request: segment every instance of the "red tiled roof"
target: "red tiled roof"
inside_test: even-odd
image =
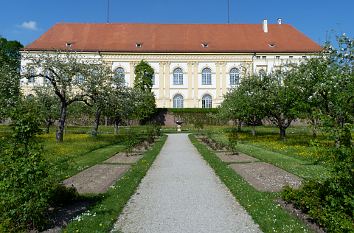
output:
[[[67,49],[67,42],[72,43],[71,49],[77,51],[124,52],[155,52],[159,53],[168,52],[184,53],[187,52],[206,53],[229,52],[292,52],[296,53],[307,52],[317,52],[322,49],[318,44],[290,25],[286,24],[268,24],[269,32],[264,34],[262,24],[141,24],[119,23],[101,24],[85,23],[58,23],[51,28],[38,39],[32,43],[26,46],[24,50],[63,50]],[[142,43],[142,48],[136,48],[136,43]],[[208,47],[203,47],[201,43],[207,43]]]

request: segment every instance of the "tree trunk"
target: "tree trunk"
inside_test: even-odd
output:
[[[95,119],[93,128],[92,132],[92,136],[96,137],[98,133],[98,129],[100,121],[101,114],[101,110],[99,107],[96,111],[95,115]]]
[[[317,128],[318,122],[317,124],[317,119],[313,119],[312,122],[312,127],[313,125],[312,130],[312,134],[313,138],[316,138],[317,136]]]
[[[237,131],[240,132],[241,132],[242,122],[239,118],[237,121]]]
[[[65,124],[67,113],[67,103],[65,102],[61,102],[61,106],[60,115],[59,124],[56,133],[56,141],[59,142],[63,142],[63,136],[64,132]]]
[[[46,132],[45,130],[46,134],[48,134],[50,133],[50,127],[54,122],[50,119],[46,119],[46,123],[45,121],[46,125]]]
[[[119,132],[119,125],[121,121],[120,119],[116,118],[114,120],[114,133],[116,136]]]
[[[255,136],[256,134],[256,128],[255,124],[253,124],[252,129],[252,136]]]
[[[285,140],[286,136],[286,128],[282,127],[278,128],[280,129],[280,136],[281,140]]]
[[[46,134],[49,134],[50,130],[50,122],[47,118],[46,123],[46,132],[45,130]]]
[[[256,134],[256,116],[253,116],[252,129],[252,136],[255,136]]]

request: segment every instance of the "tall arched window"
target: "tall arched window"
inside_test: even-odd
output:
[[[183,85],[183,72],[181,68],[176,68],[175,70],[174,68],[173,75],[173,84],[176,85]]]
[[[240,80],[240,74],[239,69],[235,68],[232,68],[230,71],[229,75],[230,77],[230,85],[238,85]]]
[[[178,94],[174,96],[173,101],[173,108],[183,108],[183,96],[179,94]]]
[[[264,69],[260,69],[258,73],[259,77],[262,78],[266,76],[266,73]]]
[[[32,67],[30,67],[28,71],[27,83],[30,85],[34,85],[36,80],[35,81],[36,73],[36,72],[34,68]]]
[[[202,99],[202,108],[212,108],[212,97],[209,95],[207,94],[203,96]]]
[[[212,84],[211,79],[211,69],[209,68],[204,68],[202,71],[202,85],[210,85]]]
[[[118,67],[115,71],[114,77],[115,79],[120,80],[124,82],[125,82],[125,72],[123,68],[122,67]]]
[[[43,77],[43,85],[46,86],[50,85],[51,83],[51,81],[47,78],[53,78],[53,74],[49,69],[45,69],[44,72],[44,76],[46,77]]]
[[[79,85],[84,83],[85,79],[85,78],[82,74],[78,73],[77,75],[76,73],[75,79],[74,79],[76,84],[78,84]]]

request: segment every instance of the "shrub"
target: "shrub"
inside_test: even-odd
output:
[[[354,232],[353,216],[354,204],[354,165],[353,152],[351,148],[346,148],[342,147],[335,151],[338,160],[335,164],[331,177],[322,182],[312,180],[308,182],[299,190],[295,190],[288,187],[283,191],[282,195],[283,199],[294,204],[298,208],[309,214],[315,221],[326,228],[328,232]]]
[[[133,132],[129,132],[128,134],[124,136],[124,142],[126,155],[128,155],[132,153],[134,148],[139,142],[138,136]]]
[[[1,144],[0,153],[0,216],[1,228],[9,232],[18,232],[27,229],[41,228],[45,222],[45,213],[48,207],[54,188],[54,178],[50,175],[48,163],[44,159],[42,155],[42,149],[35,140],[35,135],[39,133],[39,126],[40,122],[36,119],[36,115],[25,107],[19,107],[13,114],[12,118],[14,123],[12,126],[13,134],[9,141]]]

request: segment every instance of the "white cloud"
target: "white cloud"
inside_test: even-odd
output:
[[[33,21],[26,21],[24,22],[19,26],[24,29],[31,30],[35,31],[38,30],[37,26],[37,22]]]

